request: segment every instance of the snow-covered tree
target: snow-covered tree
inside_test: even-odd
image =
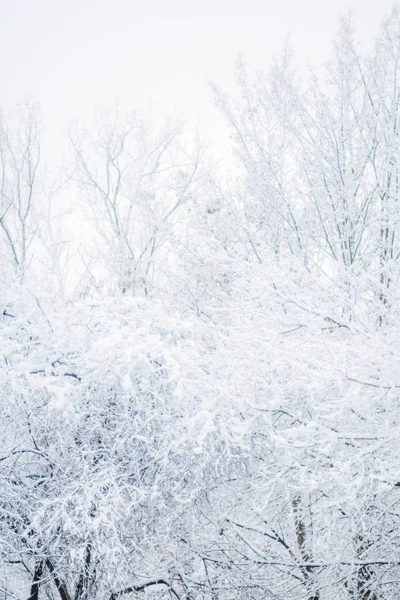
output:
[[[37,226],[38,190],[38,170],[40,162],[40,139],[41,127],[38,105],[28,100],[24,105],[20,106],[14,114],[7,114],[4,110],[0,115],[0,219],[1,245],[3,261],[10,264],[18,279],[23,281],[32,256],[32,244],[35,238]]]
[[[112,600],[131,598],[200,600],[396,600],[400,593],[399,352],[398,142],[400,19],[396,9],[383,23],[380,37],[371,53],[360,52],[350,18],[343,18],[324,77],[312,71],[304,84],[296,75],[291,51],[287,46],[267,75],[249,76],[242,60],[236,72],[241,96],[236,102],[216,90],[216,101],[231,126],[238,167],[228,182],[206,162],[199,144],[195,153],[184,150],[181,125],[172,119],[163,130],[145,125],[142,119],[103,119],[96,136],[79,129],[70,135],[75,160],[71,181],[77,183],[89,218],[90,241],[81,253],[93,290],[72,303],[50,302],[48,293],[34,294],[24,281],[19,267],[25,223],[18,215],[20,191],[35,187],[26,158],[9,164],[13,145],[8,140],[3,181],[3,244],[20,277],[3,274],[0,295],[0,408],[0,592],[13,600]],[[63,296],[64,276],[56,250],[64,240],[46,220],[41,223],[40,236],[47,249]]]
[[[190,152],[184,148],[182,123],[176,118],[169,118],[159,130],[141,117],[132,114],[122,118],[117,112],[114,116],[104,115],[98,118],[98,131],[92,135],[86,130],[75,129],[70,136],[71,143],[76,162],[76,170],[73,177],[83,192],[85,211],[91,228],[95,234],[96,262],[95,271],[98,275],[92,275],[92,282],[98,278],[107,284],[110,289],[116,288],[124,293],[147,294],[168,276],[169,263],[174,247],[174,236],[180,233],[193,190],[198,184],[198,171],[203,149],[196,143],[194,152]],[[94,252],[93,243],[88,255]]]

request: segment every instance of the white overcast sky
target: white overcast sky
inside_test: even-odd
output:
[[[332,38],[337,27],[339,13],[354,11],[360,39],[365,41],[376,36],[381,18],[391,9],[392,1],[384,0],[145,0],[0,0],[0,76],[1,88],[0,105],[8,107],[28,94],[41,102],[47,132],[56,140],[70,119],[87,120],[96,108],[111,106],[120,98],[123,108],[143,109],[152,101],[156,113],[164,113],[176,107],[193,123],[199,118],[200,130],[215,141],[220,131],[219,118],[214,111],[207,83],[210,79],[229,91],[237,53],[243,53],[250,68],[267,68],[272,55],[278,53],[289,31],[293,46],[301,58],[323,63],[329,58]]]

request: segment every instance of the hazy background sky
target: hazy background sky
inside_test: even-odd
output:
[[[156,114],[163,114],[176,107],[184,113],[190,124],[199,120],[201,132],[223,148],[223,127],[213,107],[207,81],[211,79],[227,91],[232,87],[234,66],[237,54],[242,52],[250,68],[267,68],[273,54],[279,51],[289,31],[293,46],[301,59],[323,62],[329,58],[332,38],[337,28],[339,14],[352,10],[355,15],[360,39],[365,42],[372,39],[378,31],[380,20],[393,6],[392,0],[198,0],[79,0],[0,0],[0,71],[1,91],[0,106],[8,107],[28,94],[41,102],[47,132],[46,139],[55,145],[70,119],[88,120],[96,108],[111,106],[119,98],[124,109],[142,109],[152,102]]]

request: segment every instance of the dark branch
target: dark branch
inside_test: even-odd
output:
[[[144,591],[147,588],[152,586],[161,585],[168,587],[169,591],[179,600],[181,600],[179,596],[168,582],[162,579],[156,579],[158,580],[153,580],[145,583],[141,585],[131,586],[122,590],[115,592],[111,595],[110,600],[115,600],[121,596],[132,593]]]

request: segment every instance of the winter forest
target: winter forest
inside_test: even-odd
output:
[[[368,51],[360,49],[354,19],[342,17],[332,47],[331,61],[299,73],[290,43],[258,73],[239,58],[235,70],[236,94],[228,94],[215,83],[209,97],[229,129],[235,166],[224,171],[200,136],[190,134],[176,114],[162,122],[140,114],[111,110],[98,115],[94,128],[76,123],[67,130],[69,153],[57,168],[48,169],[41,139],[47,119],[32,98],[0,116],[0,600],[392,600],[400,598],[400,13],[396,8],[382,22],[379,36]]]

